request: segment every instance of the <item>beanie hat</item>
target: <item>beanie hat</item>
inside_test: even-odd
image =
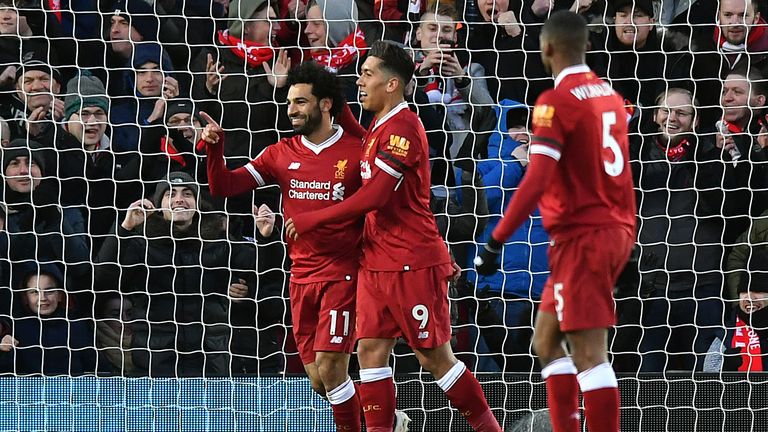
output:
[[[184,113],[192,115],[194,118],[198,118],[197,113],[195,113],[195,108],[193,102],[189,100],[179,99],[173,99],[168,101],[166,110],[166,114],[165,118],[167,122],[174,114]]]
[[[257,10],[267,3],[267,0],[230,0],[229,7],[229,14],[228,16],[230,21],[229,28],[229,34],[238,38],[242,38],[242,30],[243,20],[247,20],[251,19]]]
[[[137,44],[134,50],[133,57],[132,66],[137,69],[149,62],[157,63],[161,70],[166,73],[174,71],[173,65],[169,56],[159,44],[151,43],[149,44]]]
[[[19,157],[24,157],[31,158],[40,168],[42,174],[44,175],[45,171],[45,164],[42,152],[43,150],[41,145],[35,141],[18,138],[11,141],[7,147],[0,149],[2,156],[2,164],[3,169],[2,173],[4,174],[9,164],[15,159]]]
[[[739,293],[751,291],[752,292],[768,292],[768,248],[764,247],[753,247],[751,251],[751,255],[749,259],[748,269],[749,273],[741,270],[740,282],[737,290]]]
[[[158,37],[158,29],[159,25],[158,18],[153,7],[147,2],[143,0],[120,0],[115,4],[114,15],[125,18],[129,23],[142,37],[144,41],[157,41]]]
[[[24,52],[21,59],[22,60],[21,67],[17,68],[15,76],[15,80],[18,82],[21,77],[27,72],[35,70],[47,73],[52,78],[61,84],[61,76],[58,70],[52,66],[51,67],[52,60],[48,58],[47,50],[41,49],[37,49]]]
[[[71,78],[67,85],[67,94],[64,100],[65,106],[64,119],[68,120],[72,114],[80,111],[81,107],[89,107],[93,106],[101,108],[105,113],[109,113],[109,101],[106,96],[106,91],[102,82],[87,71],[83,71],[81,75]]]
[[[160,182],[156,187],[155,193],[153,199],[153,203],[157,208],[161,207],[161,203],[164,195],[167,191],[173,187],[185,186],[194,192],[197,197],[199,190],[199,186],[193,177],[187,173],[182,171],[176,171],[170,173],[165,181]]]
[[[633,6],[637,10],[641,10],[645,12],[649,17],[654,17],[654,6],[652,0],[619,0],[613,3],[613,8],[614,14],[620,9],[626,6]]]
[[[29,287],[23,286],[28,277],[34,275],[47,275],[55,279],[57,283],[56,288],[64,288],[65,277],[58,265],[54,263],[45,263],[31,262],[27,261],[19,265],[16,274],[16,283],[13,285],[19,290],[27,290]]]

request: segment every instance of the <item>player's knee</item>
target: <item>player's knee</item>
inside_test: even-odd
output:
[[[310,375],[310,382],[312,389],[322,397],[325,398],[326,396],[326,390],[324,385],[320,377],[311,377]]]
[[[534,352],[539,358],[541,363],[545,365],[549,363],[553,360],[560,357],[560,351],[562,351],[562,347],[560,343],[554,343],[548,338],[535,334],[534,335],[532,345]]]

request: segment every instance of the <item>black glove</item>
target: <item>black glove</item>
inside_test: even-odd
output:
[[[475,257],[474,262],[477,273],[486,276],[494,274],[500,268],[498,260],[502,248],[502,244],[491,237],[487,244],[483,247],[478,256]]]

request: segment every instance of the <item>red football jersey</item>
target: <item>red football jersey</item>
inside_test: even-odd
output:
[[[608,84],[600,79],[585,65],[568,67],[557,77],[554,88],[543,92],[537,100],[533,113],[533,135],[530,148],[530,153],[547,155],[559,161],[556,171],[540,201],[539,206],[545,227],[553,237],[573,235],[583,228],[624,225],[634,232],[636,220],[636,208],[632,177],[629,163],[627,123],[623,100]]]
[[[399,180],[386,206],[366,215],[363,243],[363,253],[362,266],[369,271],[404,271],[423,268],[451,262],[447,248],[438,231],[433,214],[430,209],[430,173],[428,145],[425,130],[418,116],[409,110],[407,103],[403,102],[383,117],[375,121],[369,129],[363,144],[363,157],[361,161],[361,176],[364,184],[371,178],[374,170],[381,170]]]
[[[245,167],[261,186],[275,182],[281,187],[284,211],[286,220],[294,215],[328,207],[342,201],[361,187],[360,174],[356,167],[360,164],[360,138],[344,133],[340,126],[332,137],[320,144],[314,144],[301,135],[284,139],[266,149]],[[360,250],[363,223],[362,219],[322,226],[316,230],[303,234],[297,240],[287,239],[289,253],[292,260],[291,278],[294,283],[307,283],[348,279],[347,276],[356,277],[359,266]]]

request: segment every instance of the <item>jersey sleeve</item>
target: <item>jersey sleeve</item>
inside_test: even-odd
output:
[[[537,100],[533,111],[532,120],[532,130],[533,134],[530,147],[530,153],[545,155],[559,161],[565,140],[565,120],[576,113],[569,111],[559,99],[562,99],[553,91],[551,90],[543,93]]]
[[[283,145],[282,140],[276,144],[267,147],[254,159],[245,165],[246,170],[251,174],[259,185],[260,186],[264,186],[268,184],[275,183],[277,179],[275,175],[280,149]]]
[[[411,169],[415,169],[420,160],[422,149],[418,132],[416,127],[409,127],[407,131],[405,127],[399,129],[390,126],[381,134],[381,138],[377,144],[377,152],[374,162],[377,167],[389,175],[399,180],[402,178],[405,172]]]

